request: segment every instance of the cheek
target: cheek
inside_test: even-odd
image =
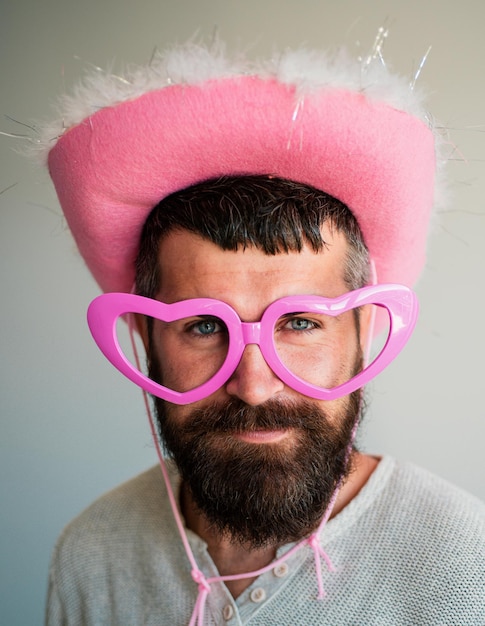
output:
[[[158,401],[163,405],[163,414],[165,423],[171,423],[171,428],[176,430],[186,422],[190,415],[190,414],[194,407],[193,405],[177,405],[161,400]]]
[[[185,392],[193,389],[205,383],[218,372],[225,360],[227,348],[208,349],[204,347],[196,350],[186,345],[175,336],[161,333],[153,336],[153,347],[159,366],[162,384],[169,389],[180,392]]]
[[[347,320],[337,332],[333,332],[323,340],[314,343],[310,342],[305,346],[297,349],[293,346],[289,349],[279,347],[278,352],[280,358],[289,370],[307,382],[325,388],[333,388],[350,380],[356,374],[356,364],[360,364],[361,353],[354,320]]]
[[[290,369],[301,378],[307,382],[325,388],[333,388],[350,380],[355,374],[355,363],[359,360],[359,356],[355,349],[350,353],[351,357],[349,359],[349,353],[346,347],[342,346],[340,349],[336,349],[332,355],[324,359],[320,356],[315,354],[311,355],[307,355],[298,363],[293,363]]]

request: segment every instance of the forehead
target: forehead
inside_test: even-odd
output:
[[[184,230],[177,230],[170,233],[161,241],[159,252],[160,286],[157,298],[166,302],[205,297],[223,300],[237,309],[241,303],[251,300],[264,306],[286,295],[308,294],[334,297],[347,291],[344,279],[345,264],[348,245],[344,235],[331,229],[323,225],[322,232],[326,245],[318,253],[306,244],[300,252],[293,251],[269,256],[255,247],[234,251],[226,251],[198,235]]]

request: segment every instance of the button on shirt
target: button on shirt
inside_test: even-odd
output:
[[[287,561],[278,564],[260,576],[245,590],[235,600],[223,583],[212,583],[210,592],[207,597],[205,610],[207,623],[219,624],[223,626],[240,626],[246,623],[267,606],[273,600],[279,602],[282,596],[280,592],[291,582],[292,573],[297,571],[312,553],[311,548],[305,547],[292,555]],[[196,535],[188,530],[188,537],[197,562],[201,570],[207,578],[219,575],[215,566],[207,550],[206,544]],[[277,558],[282,556],[295,544],[291,544],[278,549]]]
[[[258,588],[253,589],[250,594],[250,598],[253,602],[258,603],[264,601],[266,597],[266,593],[264,589],[260,587],[256,587]]]
[[[279,578],[283,578],[284,577],[288,574],[289,570],[288,563],[284,562],[275,567],[273,570],[274,575]]]
[[[231,604],[227,604],[223,609],[222,614],[224,620],[227,621],[231,620],[234,615],[234,609],[232,605]]]

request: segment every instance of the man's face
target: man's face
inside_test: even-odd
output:
[[[358,393],[332,401],[311,400],[285,385],[266,364],[257,345],[246,346],[238,367],[226,384],[206,399],[180,407],[155,398],[161,433],[167,447],[174,457],[195,503],[220,532],[228,533],[234,539],[254,546],[295,540],[311,531],[318,523],[342,474],[347,471],[347,451],[359,408]],[[174,231],[161,242],[159,257],[161,277],[157,299],[169,303],[195,298],[214,298],[230,304],[244,322],[258,321],[270,303],[285,296],[306,294],[335,297],[348,291],[343,278],[347,246],[343,235],[326,230],[323,238],[329,245],[319,254],[305,246],[302,251],[269,256],[254,248],[238,251],[225,251],[187,231]],[[211,338],[215,325],[197,328],[197,341],[209,342],[201,359],[177,327],[168,331],[163,324],[155,322],[151,336],[149,355],[152,374],[162,379],[164,385],[183,392],[207,380],[205,372],[221,365],[222,339]],[[299,376],[325,386],[340,384],[352,376],[361,366],[361,348],[354,313],[342,314],[329,330],[324,359],[312,355],[297,364]]]

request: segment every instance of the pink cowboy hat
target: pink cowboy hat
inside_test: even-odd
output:
[[[135,69],[123,77],[105,74],[88,77],[71,99],[65,100],[62,118],[67,130],[45,129],[45,137],[58,136],[54,145],[46,140],[49,170],[70,229],[89,268],[103,291],[130,291],[134,281],[134,265],[142,226],[153,207],[169,194],[195,183],[223,175],[259,174],[276,176],[312,185],[341,200],[355,213],[376,268],[378,281],[413,285],[424,266],[428,226],[435,195],[435,138],[415,93],[405,82],[389,74],[385,68],[302,51],[284,54],[270,65],[255,68],[244,62],[232,63],[218,50],[212,51],[192,45],[169,52],[148,67]]]

